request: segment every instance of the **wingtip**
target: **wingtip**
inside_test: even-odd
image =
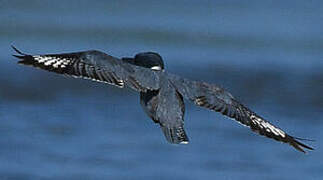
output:
[[[304,154],[308,153],[303,149],[305,149],[313,151],[314,149],[314,148],[304,144],[299,141],[296,140],[304,140],[310,141],[308,140],[309,139],[297,138],[291,136],[292,141],[290,142],[290,146],[291,145],[297,150],[304,153]],[[309,140],[311,141],[315,141],[313,140]]]
[[[14,46],[12,44],[11,46],[15,52],[19,54],[24,56],[28,54],[23,53]],[[12,55],[16,57],[18,56],[14,55]]]
[[[311,139],[301,138],[297,137],[293,137],[294,139],[304,141],[308,141],[315,142],[317,140]]]
[[[14,55],[11,56],[18,58],[19,59],[24,59],[24,56]]]
[[[15,46],[11,45],[11,46],[15,52],[19,54],[20,55],[17,55],[13,54],[12,56],[17,58],[22,60],[18,61],[18,65],[19,64],[29,65],[30,64],[30,60],[32,59],[31,55],[26,54],[17,49]]]

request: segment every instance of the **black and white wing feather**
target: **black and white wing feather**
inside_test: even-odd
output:
[[[193,81],[176,76],[177,75],[168,74],[169,78],[178,91],[186,98],[192,101],[197,105],[203,107],[222,113],[224,115],[234,119],[240,123],[251,128],[251,130],[269,138],[272,138],[278,141],[290,144],[292,146],[296,149],[300,151],[305,153],[304,148],[312,150],[314,149],[296,140],[304,140],[289,135],[285,132],[279,128],[273,125],[260,116],[255,113],[248,108],[237,101],[230,93],[219,87],[215,85],[210,84],[203,82]]]
[[[117,58],[99,51],[94,50],[70,53],[58,54],[31,55],[25,54],[13,47],[13,48],[19,55],[12,55],[22,60],[17,63],[31,66],[53,72],[60,74],[64,74],[79,78],[83,78],[106,83],[122,88],[128,86],[137,91],[144,92],[147,90],[154,90],[159,88],[159,80],[158,72],[153,71],[126,63]]]

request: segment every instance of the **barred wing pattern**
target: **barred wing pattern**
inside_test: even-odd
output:
[[[13,47],[13,48],[19,55],[13,55],[20,59],[19,64],[29,65],[34,67],[61,74],[70,75],[74,77],[89,79],[95,81],[106,83],[122,88],[126,85],[137,91],[142,92],[149,90],[154,90],[159,88],[159,79],[158,72],[151,71],[145,68],[143,68],[126,63],[117,58],[96,50],[59,54],[31,55],[25,54]]]
[[[303,139],[290,136],[282,130],[280,128],[276,127],[240,103],[228,92],[218,86],[209,84],[204,82],[193,81],[176,76],[177,75],[168,74],[174,85],[179,92],[186,98],[194,102],[196,105],[207,108],[220,113],[231,118],[248,127],[253,131],[259,134],[276,140],[281,142],[288,143],[296,149],[300,151],[305,153],[304,148],[312,150],[314,149],[296,140],[303,140]]]

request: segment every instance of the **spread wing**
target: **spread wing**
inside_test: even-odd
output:
[[[157,107],[154,119],[159,123],[162,130],[168,142],[175,144],[187,144],[189,141],[184,129],[184,116],[185,108],[183,98],[169,82],[163,83],[163,87],[159,90]]]
[[[154,90],[159,88],[159,77],[158,72],[132,65],[112,56],[99,51],[94,50],[70,53],[58,54],[30,55],[21,52],[12,46],[12,47],[19,55],[12,55],[22,60],[17,63],[31,66],[53,72],[60,74],[68,75],[79,78],[83,78],[110,84],[122,88],[126,85],[137,91],[144,92],[148,90]]]
[[[289,135],[285,132],[279,128],[273,125],[260,116],[255,113],[248,108],[237,101],[230,93],[219,87],[215,85],[210,84],[203,82],[193,81],[186,79],[170,74],[168,74],[169,78],[178,91],[186,98],[192,101],[197,105],[203,107],[222,113],[222,114],[231,118],[248,127],[253,131],[259,134],[276,140],[281,142],[288,143],[296,149],[300,151],[305,153],[304,148],[312,150],[314,149],[298,141],[304,139],[297,138]]]

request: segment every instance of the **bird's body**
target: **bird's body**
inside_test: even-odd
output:
[[[183,98],[187,99],[193,102],[198,106],[204,107],[221,113],[235,120],[261,135],[289,144],[300,151],[305,152],[303,148],[312,150],[312,148],[298,141],[303,139],[292,137],[279,128],[273,125],[240,103],[228,92],[216,85],[198,81],[189,80],[170,73],[164,70],[164,64],[162,58],[159,54],[151,52],[137,54],[134,58],[124,58],[120,59],[96,50],[61,54],[31,55],[22,53],[13,47],[16,52],[21,55],[13,55],[21,60],[19,63],[62,74],[89,79],[114,85],[121,88],[125,87],[129,87],[140,93],[140,103],[146,113],[154,122],[159,124],[166,138],[170,143],[179,144],[187,144],[189,141],[184,129],[184,119],[185,107]]]

